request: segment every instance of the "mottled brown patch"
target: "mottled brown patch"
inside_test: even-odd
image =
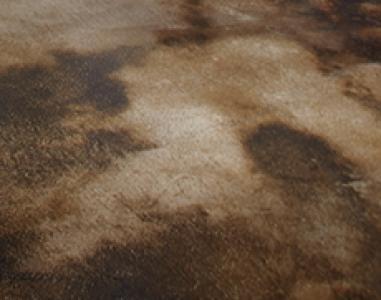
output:
[[[166,228],[153,238],[142,237],[140,241],[123,245],[106,242],[102,243],[96,253],[79,262],[69,263],[61,269],[50,273],[34,273],[12,272],[13,288],[6,295],[17,293],[23,297],[27,295],[40,299],[60,299],[64,298],[85,299],[242,299],[287,299],[298,282],[307,282],[324,283],[331,287],[338,299],[358,299],[353,296],[377,299],[375,295],[359,284],[355,277],[342,274],[333,268],[325,257],[315,257],[289,240],[280,241],[272,237],[264,238],[258,234],[250,219],[233,217],[220,221],[210,219],[207,212],[200,208],[194,207],[168,214],[154,214],[148,222],[153,222]],[[343,284],[347,280],[354,283]]]
[[[96,133],[91,130],[86,133],[86,127],[96,126],[96,122],[101,122],[104,118],[124,109],[128,103],[125,89],[121,82],[111,78],[111,74],[127,62],[134,53],[134,49],[121,48],[117,50],[98,54],[81,55],[71,52],[59,52],[54,54],[56,62],[53,66],[35,66],[15,67],[7,70],[0,75],[0,122],[2,129],[0,136],[0,178],[6,182],[16,182],[20,185],[29,185],[41,183],[47,180],[52,181],[58,178],[65,172],[78,166],[83,167],[91,167],[94,161],[111,159],[106,154],[107,143],[111,142],[109,154],[115,154],[145,148],[136,146],[133,142],[127,131],[119,132],[104,130]],[[84,117],[79,127],[65,126],[63,121]]]
[[[352,163],[344,158],[327,143],[318,137],[307,133],[292,129],[282,123],[270,123],[261,126],[250,136],[247,142],[248,148],[258,168],[276,180],[284,191],[284,195],[288,202],[290,207],[308,219],[310,215],[305,212],[307,208],[315,207],[320,213],[324,213],[319,207],[324,203],[325,209],[332,208],[335,212],[334,218],[331,222],[339,220],[362,233],[361,261],[351,273],[346,275],[351,277],[365,291],[372,291],[380,295],[378,280],[381,269],[381,256],[377,251],[381,246],[381,234],[376,225],[372,223],[369,213],[373,208],[350,187],[350,183],[361,178]]]
[[[353,54],[370,61],[380,61],[381,45],[381,40],[377,32],[372,30],[368,31],[371,28],[377,28],[380,24],[380,20],[377,15],[376,8],[370,9],[369,5],[380,8],[378,1],[357,1],[359,0],[347,1],[339,0],[337,1],[309,1],[313,3],[325,3],[316,6],[331,23],[333,27],[331,30],[334,30],[339,32],[343,38],[344,43],[341,49],[331,52],[332,63],[344,55]]]
[[[212,23],[206,13],[207,9],[202,0],[183,0],[179,5],[179,14],[181,19],[185,24],[186,28],[178,28],[161,30],[157,32],[159,42],[167,46],[180,46],[186,44],[194,44],[201,45],[213,38],[214,33],[211,27]]]
[[[42,222],[38,218],[37,214],[32,213],[29,211],[21,211],[16,208],[7,212],[7,215],[2,209],[0,212],[0,266],[1,264],[0,273],[0,297],[4,297],[2,290],[8,288],[12,289],[11,284],[13,275],[18,271],[21,262],[20,257],[27,258],[30,251],[36,243],[40,242],[44,238],[35,233],[34,227],[37,223]],[[1,199],[4,201],[7,199]]]
[[[381,99],[377,99],[375,95],[373,93],[371,89],[364,85],[349,78],[349,79],[345,80],[343,85],[344,94],[354,99],[359,103],[365,107],[379,114],[381,113]]]
[[[85,299],[228,299],[236,298],[245,299],[253,296],[257,299],[285,299],[293,285],[299,278],[309,278],[317,281],[330,279],[335,272],[325,261],[316,261],[295,247],[271,239],[265,240],[257,236],[249,219],[234,219],[218,222],[209,220],[206,212],[200,209],[191,209],[183,212],[179,211],[175,214],[154,216],[151,220],[168,228],[151,240],[142,239],[139,243],[126,246],[104,243],[94,255],[89,257],[83,262],[67,265],[65,269],[51,274],[14,274],[15,285],[21,289],[23,294],[33,295],[40,299],[47,299],[53,295],[57,299],[71,297]],[[18,279],[24,277],[29,279],[25,281]],[[336,274],[334,278],[340,278],[340,274]]]
[[[263,20],[269,30],[268,33],[280,33],[288,38],[297,42],[301,45],[315,54],[319,62],[318,66],[323,72],[328,73],[342,69],[349,65],[372,61],[380,61],[381,40],[379,28],[380,24],[378,16],[376,17],[381,6],[377,1],[318,0],[300,1],[286,1],[275,1],[276,13],[272,12],[265,16]]]
[[[2,184],[0,191],[1,200],[0,207],[0,298],[3,291],[12,290],[10,297],[21,297],[22,292],[17,292],[17,283],[30,280],[30,274],[20,273],[20,266],[32,255],[36,245],[41,245],[51,232],[45,232],[40,227],[46,222],[55,222],[78,213],[77,206],[70,194],[70,187],[65,192],[59,189],[50,194],[44,188],[55,187],[57,180],[75,171],[79,172],[98,173],[104,171],[111,163],[114,158],[122,158],[126,153],[153,148],[152,144],[142,141],[131,135],[129,130],[105,126],[106,120],[127,108],[128,102],[125,89],[122,83],[112,77],[112,73],[135,58],[135,49],[120,48],[109,52],[90,54],[78,54],[70,51],[52,53],[56,62],[52,65],[37,65],[15,66],[3,71],[0,76],[0,177]],[[30,197],[25,191],[30,191]]]
[[[112,131],[103,129],[100,129],[96,131],[91,131],[87,133],[87,141],[85,147],[87,156],[93,164],[99,167],[107,167],[111,163],[112,157],[124,157],[127,152],[143,151],[144,150],[151,149],[155,145],[147,143],[143,141],[139,141],[133,138],[127,130]]]
[[[280,123],[274,123],[260,126],[257,130],[248,140],[250,149],[255,156],[256,161],[259,167],[276,178],[284,180],[295,180],[309,182],[325,181],[327,184],[331,183],[333,184],[338,181],[343,182],[349,182],[351,179],[351,170],[348,165],[349,163],[342,158],[324,141],[313,136],[291,129]]]

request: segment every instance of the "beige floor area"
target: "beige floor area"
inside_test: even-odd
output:
[[[0,299],[97,299],[158,300],[196,299],[381,300],[381,5],[378,1],[282,0],[1,0],[0,5]]]

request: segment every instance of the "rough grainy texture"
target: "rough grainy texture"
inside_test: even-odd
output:
[[[381,300],[381,2],[376,0],[108,0],[1,0],[0,8],[0,299],[202,299]]]

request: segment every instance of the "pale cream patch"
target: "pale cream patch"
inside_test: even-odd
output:
[[[80,52],[99,52],[121,46],[143,46],[151,44],[155,41],[152,31],[166,26],[175,20],[174,16],[168,15],[158,1],[151,0],[135,1],[102,1],[92,0],[68,1],[50,0],[36,1],[32,4],[26,0],[11,1],[7,0],[0,3],[0,64],[3,68],[11,65],[29,63],[45,63],[51,51],[62,50],[70,50]]]

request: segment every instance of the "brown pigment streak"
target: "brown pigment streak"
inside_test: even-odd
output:
[[[361,261],[356,267],[352,274],[346,274],[367,290],[373,291],[380,297],[381,291],[378,284],[381,268],[381,256],[377,251],[381,246],[381,232],[368,216],[369,211],[373,208],[368,206],[366,199],[362,198],[347,184],[357,179],[354,165],[338,153],[327,143],[318,137],[291,128],[281,123],[262,124],[247,140],[247,149],[252,156],[258,168],[278,181],[283,190],[290,206],[308,219],[304,210],[312,205],[317,205],[327,197],[336,199],[333,204],[325,203],[325,205],[333,205],[336,219],[361,232],[363,236],[362,240]]]
[[[371,10],[360,9],[362,6],[372,4],[377,7],[377,13],[381,8],[381,3],[370,1],[353,1],[337,0],[317,1],[313,0],[301,1],[286,1],[268,1],[277,8],[274,12],[261,14],[261,9],[258,9],[258,15],[262,20],[254,23],[250,27],[257,27],[270,34],[275,33],[280,34],[288,39],[295,41],[315,55],[318,60],[320,69],[325,73],[339,70],[349,65],[365,62],[380,62],[381,45],[379,17]],[[248,36],[258,34],[258,30],[254,31],[246,30]],[[240,36],[240,30],[234,30],[234,36]],[[218,37],[227,36],[219,31]]]
[[[345,56],[354,56],[358,58],[354,61],[381,61],[381,40],[375,31],[371,31],[367,34],[362,30],[377,29],[380,24],[379,19],[374,17],[372,13],[361,9],[362,5],[372,3],[380,8],[380,4],[376,1],[349,1],[339,0],[337,1],[325,1],[317,2],[311,1],[310,14],[311,20],[316,20],[321,19],[320,23],[321,29],[335,34],[338,38],[344,39],[340,49],[333,49],[325,48],[324,44],[312,48],[317,55],[322,58],[322,62],[332,66],[323,66],[323,70],[327,70],[341,68],[340,64],[351,63],[352,58],[347,59]]]
[[[200,1],[190,1],[184,0],[179,6],[179,18],[186,24],[186,28],[177,28],[161,30],[156,33],[159,43],[168,46],[175,46],[193,45],[202,46],[214,40],[228,37],[249,36],[255,36],[265,33],[277,33],[297,42],[302,46],[311,51],[318,59],[320,68],[325,74],[355,63],[364,62],[376,62],[380,61],[381,40],[377,32],[379,24],[375,21],[374,14],[365,10],[359,11],[360,6],[369,2],[361,1],[322,1],[323,4],[319,4],[315,1],[281,1],[276,3],[277,12],[270,13],[262,12],[259,8],[258,13],[260,21],[246,22],[239,21],[237,25],[217,26],[208,16],[211,9]],[[381,5],[376,2],[377,8]],[[316,39],[315,34],[321,38]]]
[[[160,30],[157,34],[159,43],[169,46],[181,46],[185,44],[192,44],[201,45],[212,39],[214,34],[215,34],[212,29],[212,23],[205,13],[206,8],[203,3],[203,0],[184,0],[179,4],[180,15],[180,19],[185,23],[187,28],[183,29],[174,29]]]
[[[229,299],[235,298],[248,299],[253,296],[257,299],[286,299],[297,279],[306,279],[324,281],[330,278],[339,280],[341,276],[322,258],[317,260],[293,246],[270,238],[266,240],[257,236],[252,227],[249,219],[235,219],[214,223],[208,222],[208,214],[200,208],[190,208],[185,211],[167,215],[156,215],[150,220],[167,226],[168,227],[153,240],[125,246],[104,243],[94,255],[81,262],[66,266],[66,271],[49,274],[14,274],[14,284],[25,294],[34,295],[40,299],[48,299],[53,295],[54,299],[71,297],[85,299]],[[18,280],[18,276],[29,280]]]
[[[360,9],[361,4],[369,3],[372,1],[337,1],[328,15],[333,20],[333,24],[339,27],[341,32],[347,36],[345,47],[350,51],[371,61],[381,61],[381,41],[377,36],[361,34],[361,30],[365,28],[377,28],[380,24],[380,20],[372,17],[371,13],[366,13]],[[380,5],[375,2],[375,5]]]
[[[360,104],[376,113],[377,115],[381,114],[381,99],[377,99],[373,93],[371,89],[364,85],[356,82],[350,78],[346,80],[344,80],[343,94],[355,100]]]
[[[22,297],[33,295],[39,299],[64,299],[72,297],[76,299],[198,299],[250,299],[269,300],[291,299],[291,291],[298,281],[308,281],[318,284],[328,284],[338,299],[363,299],[376,300],[377,296],[370,291],[356,278],[356,274],[346,275],[334,269],[326,258],[314,256],[305,249],[300,248],[289,239],[280,240],[270,236],[264,238],[257,232],[249,218],[232,218],[222,221],[211,221],[206,211],[196,206],[169,214],[154,214],[149,221],[166,226],[166,229],[153,238],[149,239],[142,238],[140,242],[124,245],[105,242],[101,244],[97,252],[82,261],[68,264],[62,269],[49,273],[14,273],[12,278],[14,289],[7,294],[20,293]],[[350,284],[339,284],[343,280],[347,280]]]
[[[53,53],[56,61],[53,66],[35,65],[11,68],[0,74],[0,124],[2,128],[0,135],[0,176],[2,183],[0,191],[1,198],[0,223],[0,293],[9,289],[15,292],[13,288],[18,281],[28,280],[28,276],[19,272],[20,264],[30,256],[35,246],[43,243],[46,237],[39,228],[47,220],[58,220],[68,215],[72,216],[77,213],[77,205],[64,193],[56,192],[42,203],[24,195],[18,196],[18,190],[38,190],[50,186],[54,186],[57,180],[76,169],[99,173],[104,171],[112,163],[113,159],[123,157],[127,153],[151,149],[155,145],[138,139],[131,135],[128,129],[97,129],[87,125],[88,117],[77,127],[63,125],[65,121],[82,115],[91,116],[90,121],[102,124],[102,120],[124,111],[128,104],[126,92],[121,82],[110,77],[112,73],[134,58],[136,49],[119,48],[109,52],[83,55],[68,51]],[[18,293],[10,297],[19,297]],[[46,278],[42,273],[41,277]]]
[[[98,133],[61,125],[65,120],[73,117],[80,117],[79,107],[84,110],[83,115],[93,115],[91,122],[96,123],[102,120],[102,116],[106,117],[122,111],[127,107],[128,101],[123,85],[118,81],[110,78],[111,73],[121,67],[129,58],[134,49],[121,48],[114,51],[91,55],[81,55],[70,52],[58,52],[54,54],[57,63],[52,67],[32,66],[11,69],[0,76],[0,122],[2,129],[0,136],[0,149],[2,153],[0,160],[1,178],[5,181],[17,182],[20,186],[42,183],[47,180],[53,181],[74,167],[79,166],[89,168],[96,167],[101,161],[107,165],[113,154],[146,149],[147,143],[138,146],[126,130],[111,132],[102,131]],[[84,121],[83,126],[91,125]],[[106,146],[110,140],[113,145]],[[101,143],[103,147],[95,147]]]

